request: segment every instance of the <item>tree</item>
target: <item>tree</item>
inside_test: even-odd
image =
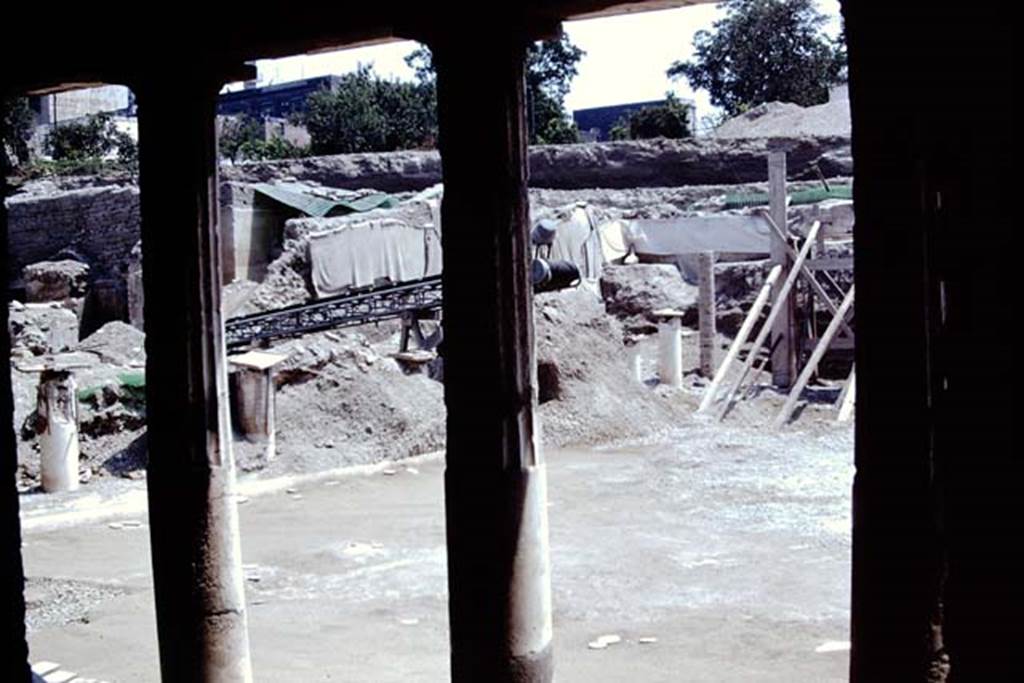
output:
[[[695,58],[691,61],[675,61],[666,72],[670,78],[685,77],[693,87],[708,90],[712,104],[722,108],[731,117],[757,105],[775,100],[807,106],[827,102],[829,86],[845,81],[846,55],[842,39],[834,40],[820,31],[828,19],[818,11],[813,0],[726,0],[726,16],[714,23],[712,32],[698,31],[694,38]]]
[[[525,71],[529,140],[531,144],[555,144],[579,142],[579,131],[564,109],[564,99],[570,88],[572,79],[578,74],[577,64],[585,53],[570,41],[567,35],[563,34],[559,39],[534,43],[527,49]],[[421,46],[405,57],[406,63],[415,71],[418,81],[423,85],[433,86],[436,80],[436,73],[429,48]]]
[[[6,176],[8,171],[28,161],[29,157],[28,141],[32,134],[33,116],[26,97],[8,97],[0,101],[0,163]]]
[[[308,98],[305,111],[296,116],[296,120],[307,127],[311,138],[311,151],[315,154],[327,154],[386,151],[432,146],[436,136],[436,92],[431,83],[407,83],[379,78],[368,65],[361,65],[357,70],[342,77],[334,90],[321,90]]]
[[[664,104],[648,106],[631,112],[622,118],[608,131],[612,140],[663,138],[684,138],[692,136],[692,132],[688,109],[674,94],[668,93]]]
[[[118,161],[126,165],[133,165],[137,160],[137,147],[135,141],[126,133],[117,128],[110,114],[104,112],[86,116],[82,119],[58,124],[47,135],[44,141],[44,148],[55,161],[80,162],[102,160],[112,154],[116,155]]]
[[[234,162],[241,157],[246,158],[242,153],[242,148],[246,145],[253,145],[264,140],[264,126],[260,119],[249,114],[242,114],[237,116],[228,116],[220,117],[220,124],[218,134],[218,147],[220,156],[229,159]]]

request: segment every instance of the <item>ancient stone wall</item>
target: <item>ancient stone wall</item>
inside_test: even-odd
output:
[[[16,288],[23,285],[23,268],[35,262],[77,255],[89,263],[93,277],[123,276],[132,247],[140,240],[139,190],[135,186],[115,185],[43,193],[29,192],[14,195],[6,199],[8,215],[9,262],[8,285]]]

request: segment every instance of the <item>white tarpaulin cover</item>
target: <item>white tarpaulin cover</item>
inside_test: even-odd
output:
[[[309,251],[312,284],[318,297],[323,298],[343,293],[351,288],[378,284],[383,281],[405,282],[441,273],[441,248],[439,231],[432,226],[415,227],[394,219],[359,221],[331,230],[309,234]]]
[[[567,260],[577,265],[583,279],[595,279],[600,277],[602,265],[604,261],[600,235],[586,208],[582,206],[577,206],[559,220],[549,256],[553,260]]]
[[[758,215],[713,215],[659,219],[637,219],[623,222],[626,242],[637,255],[657,255],[661,256],[691,254],[709,251],[749,254],[768,254],[770,250],[770,227],[765,218]]]

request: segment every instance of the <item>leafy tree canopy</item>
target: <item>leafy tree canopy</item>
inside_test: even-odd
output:
[[[436,93],[432,82],[408,83],[384,79],[375,74],[370,65],[361,65],[356,71],[343,76],[335,89],[316,92],[307,99],[306,110],[296,116],[296,120],[306,126],[311,138],[311,153],[318,154],[388,151],[432,146],[436,137]]]
[[[564,99],[570,88],[572,80],[578,73],[578,63],[584,54],[583,50],[572,43],[567,35],[563,34],[559,39],[534,43],[528,48],[526,58],[526,94],[527,98],[529,138],[531,144],[557,144],[579,142],[579,131],[564,108]],[[429,48],[421,46],[405,58],[406,63],[413,68],[420,83],[432,86],[437,78]]]
[[[33,125],[33,116],[26,97],[9,97],[0,101],[0,163],[5,174],[16,166],[26,163],[29,159],[28,141],[31,137]]]
[[[821,31],[828,18],[819,12],[813,0],[726,0],[726,17],[715,22],[711,31],[698,31],[694,38],[695,57],[690,61],[675,61],[666,72],[672,78],[685,77],[693,87],[708,90],[712,102],[731,117],[759,104],[774,101],[790,102],[805,106],[827,102],[829,86],[845,81],[846,54],[842,39],[833,40]]]
[[[221,157],[229,159],[233,162],[245,157],[242,153],[242,148],[247,145],[253,145],[264,140],[264,124],[258,117],[248,114],[219,117],[218,148]]]
[[[674,94],[668,93],[664,104],[649,106],[636,110],[621,118],[609,131],[610,137],[614,140],[630,139],[669,138],[684,138],[692,136],[692,132],[688,109]]]
[[[131,165],[137,161],[137,147],[135,141],[126,133],[118,129],[109,113],[98,113],[86,116],[82,119],[58,124],[47,135],[44,141],[44,149],[56,161],[81,161],[89,159],[102,159],[114,153],[119,161]]]

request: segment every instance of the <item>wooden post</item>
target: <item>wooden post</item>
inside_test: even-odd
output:
[[[135,90],[139,101],[141,211],[147,364],[148,487],[154,586],[162,681],[248,682],[252,680],[238,523],[234,492],[235,472],[231,446],[225,353],[220,296],[221,277],[217,225],[217,162],[214,123],[216,96],[220,82],[188,74],[186,65],[180,67],[185,73],[147,74],[147,81]]]
[[[847,422],[853,414],[856,398],[856,378],[855,367],[851,369],[850,376],[845,384],[838,401],[839,407],[837,418],[837,422]]]
[[[781,309],[772,329],[773,344],[775,348],[772,358],[773,383],[779,387],[789,387],[795,372],[795,357],[793,341],[794,333],[794,317],[791,297],[780,297],[781,286],[773,291],[773,302]],[[782,151],[771,151],[768,157],[768,165],[770,212],[773,221],[785,232],[787,224],[786,169],[786,153]],[[788,275],[791,264],[786,242],[779,236],[773,233],[771,241],[771,259],[773,264],[782,266],[784,277]]]
[[[764,306],[768,299],[772,289],[778,279],[781,272],[781,266],[776,265],[772,268],[739,331],[704,395],[696,413],[702,413],[712,404],[719,388],[726,375],[731,364],[738,355],[741,348],[746,341]]]
[[[698,303],[699,325],[700,374],[707,378],[713,377],[715,367],[716,333],[716,303],[714,270],[715,256],[714,252],[703,252],[697,255],[699,283],[699,298]]]
[[[443,241],[445,396],[447,411],[447,467],[445,475],[452,681],[548,682],[553,679],[552,634],[546,479],[535,418],[537,396],[532,295],[528,270],[530,255],[527,186],[524,57],[529,41],[525,31],[517,37],[514,19],[497,33],[450,33],[430,39],[437,71],[440,148],[445,189],[442,206]]]
[[[0,669],[13,681],[30,681],[31,673],[29,666],[25,622],[24,576],[17,476],[18,467],[16,441],[14,429],[14,410],[10,367],[0,373]],[[9,273],[8,226],[5,204],[0,198],[0,273]],[[6,333],[8,329],[9,307],[5,302],[0,308],[0,349],[0,357],[10,359],[10,335]],[[0,197],[7,197],[8,191],[5,173],[0,173]],[[0,96],[8,95],[7,91],[0,91]]]
[[[791,389],[787,399],[774,422],[774,427],[781,427],[787,422],[792,411],[810,377],[816,369],[818,364],[826,351],[839,328],[843,317],[853,304],[855,287],[851,287],[839,308],[839,314],[834,317],[826,329],[794,385]]]

